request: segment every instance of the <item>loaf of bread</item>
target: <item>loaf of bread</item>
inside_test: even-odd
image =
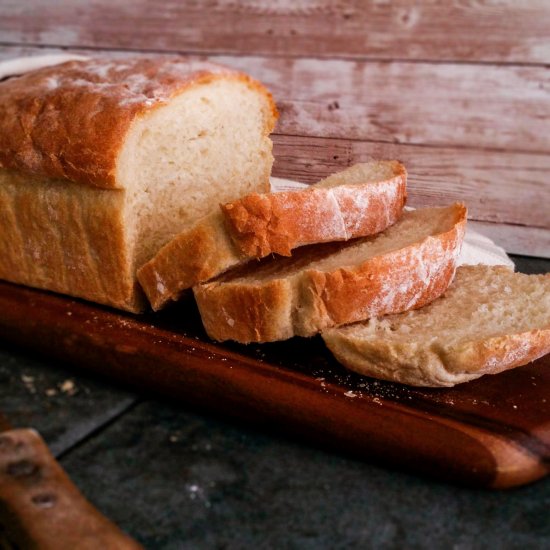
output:
[[[365,375],[417,386],[450,386],[478,378],[485,374],[493,374],[525,364],[550,352],[550,275],[527,275],[513,272],[505,266],[459,266],[454,282],[442,296],[424,308],[325,331],[323,337],[328,347],[342,364],[351,369]]]
[[[0,83],[0,279],[64,293],[135,312],[144,308],[145,300],[136,279],[136,268],[149,260],[169,239],[222,203],[249,193],[268,191],[272,160],[270,135],[277,116],[273,100],[264,87],[244,74],[214,64],[175,57],[100,59],[72,61],[26,74]]]
[[[138,270],[138,278],[154,310],[162,308],[167,302],[178,299],[184,290],[212,278],[237,265],[274,253],[289,256],[294,248],[309,244],[344,240],[378,233],[394,223],[401,215],[406,198],[406,169],[397,161],[375,161],[356,165],[331,176],[308,188],[294,191],[260,194],[254,193],[227,204],[197,222],[194,226],[178,235],[168,243],[148,262]]]
[[[430,208],[405,212],[400,220],[381,234],[345,243],[329,243],[296,249],[291,258],[275,258],[253,262],[194,288],[194,293],[206,331],[215,340],[234,340],[244,343],[283,340],[295,335],[310,336],[326,328],[389,313],[396,313],[425,305],[445,291],[453,277],[465,230],[466,208],[459,203],[445,208]]]

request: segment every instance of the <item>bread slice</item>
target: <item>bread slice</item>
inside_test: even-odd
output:
[[[0,83],[0,279],[73,295],[131,311],[141,311],[146,303],[136,278],[136,268],[150,259],[168,240],[219,205],[251,192],[268,192],[272,161],[272,144],[268,137],[278,116],[272,98],[262,85],[244,74],[212,63],[176,57],[132,57],[73,61],[31,72]]]
[[[375,161],[358,164],[331,176],[306,189],[278,193],[250,194],[236,201],[221,206],[219,210],[201,219],[192,227],[181,233],[163,247],[158,254],[138,270],[138,278],[154,310],[160,309],[171,300],[177,300],[185,289],[212,278],[235,266],[254,258],[261,258],[273,253],[290,256],[292,249],[303,245],[349,239],[378,233],[394,223],[402,213],[406,198],[406,169],[397,161]]]
[[[452,279],[464,234],[466,221],[466,208],[459,203],[443,208],[431,208],[405,212],[400,220],[378,236],[365,238],[345,243],[330,243],[297,249],[291,258],[275,258],[252,263],[226,274],[211,282],[194,287],[194,293],[206,331],[215,340],[231,339],[244,343],[283,340],[295,335],[310,336],[325,328],[422,306],[436,298],[445,290]]]
[[[515,273],[504,266],[459,266],[454,281],[444,295],[424,308],[325,331],[323,337],[328,347],[342,364],[351,369],[365,375],[417,386],[449,386],[475,379],[485,374],[493,374],[522,365],[550,352],[550,275],[528,275]]]

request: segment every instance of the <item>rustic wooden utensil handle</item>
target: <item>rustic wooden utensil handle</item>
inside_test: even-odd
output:
[[[8,539],[18,547],[27,549],[54,550],[94,550],[99,549],[135,550],[143,548],[122,532],[119,528],[100,513],[87,501],[72,482],[51,453],[40,435],[33,429],[15,429],[0,433],[0,523]]]

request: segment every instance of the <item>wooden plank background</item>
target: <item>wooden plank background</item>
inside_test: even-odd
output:
[[[95,47],[121,49],[212,53],[257,54],[289,57],[331,57],[423,60],[522,63],[547,63],[550,56],[548,37],[550,18],[548,0],[425,0],[421,2],[406,0],[135,0],[3,0],[0,30],[4,42],[26,44]]]
[[[459,199],[468,203],[471,220],[510,252],[550,257],[550,1],[538,0],[388,2],[314,0],[162,1],[4,0],[0,6],[0,59],[66,49],[91,54],[125,55],[145,52],[199,55],[246,71],[263,81],[273,92],[282,115],[274,136],[276,161],[273,174],[311,183],[335,170],[372,157],[399,158],[405,162],[410,172],[410,204],[414,206],[440,204]]]

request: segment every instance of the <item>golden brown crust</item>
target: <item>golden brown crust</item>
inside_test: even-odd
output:
[[[444,353],[449,370],[454,374],[456,383],[477,378],[485,374],[494,374],[527,364],[550,352],[550,328],[541,328],[522,333],[506,335],[469,343],[461,349],[452,349]],[[463,375],[465,380],[460,380]]]
[[[72,61],[38,70],[0,83],[0,167],[41,175],[45,177],[65,179],[104,188],[120,188],[122,183],[116,180],[116,163],[125,137],[135,117],[164,104],[171,98],[192,86],[221,78],[239,79],[268,98],[272,116],[267,122],[266,135],[272,130],[278,115],[271,96],[261,84],[242,73],[211,63],[179,57],[130,57],[116,60],[96,58],[82,61]]]
[[[449,210],[449,230],[426,238],[413,245],[362,261],[359,257],[354,267],[339,268],[326,272],[313,269],[305,269],[291,276],[263,281],[240,281],[230,282],[216,281],[196,286],[194,292],[205,328],[210,337],[219,341],[231,339],[244,343],[273,341],[287,338],[291,335],[310,336],[326,328],[389,313],[395,313],[423,306],[442,294],[452,281],[465,230],[467,209],[458,203]],[[275,297],[265,289],[272,289],[276,282],[279,290]],[[269,300],[265,298],[263,291],[268,292]]]
[[[0,169],[0,279],[63,293],[135,312],[143,311],[145,300],[135,280],[131,255],[128,249],[128,229],[124,215],[124,190],[104,190],[69,182],[51,180]]]
[[[245,343],[274,341],[289,338],[293,336],[291,319],[292,315],[292,306],[288,297],[291,292],[290,283],[284,280],[274,280],[260,286],[236,286],[228,293],[223,292],[217,296],[221,301],[213,307],[204,284],[194,287],[195,296],[200,309],[202,321],[209,335],[216,340],[225,340],[230,339]]]
[[[290,256],[291,250],[299,246],[376,234],[394,223],[401,215],[406,199],[406,171],[401,163],[391,161],[395,167],[393,178],[365,184],[343,184],[330,188],[313,186],[306,190],[266,194],[254,193],[221,207],[226,217],[233,241],[243,255],[261,258],[273,253]]]

